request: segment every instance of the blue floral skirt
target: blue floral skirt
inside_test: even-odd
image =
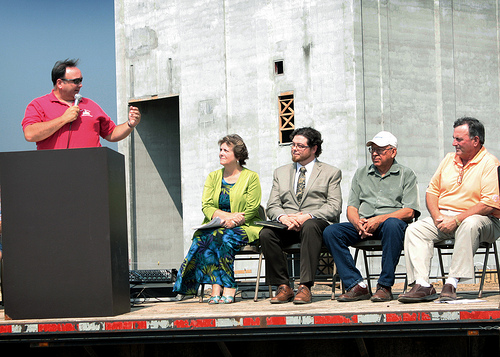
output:
[[[192,244],[179,270],[173,291],[185,295],[196,295],[199,287],[200,283],[213,284],[217,284],[229,288],[236,288],[237,286],[234,277],[234,261],[235,253],[240,250],[242,246],[248,244],[248,238],[243,228],[237,227],[230,229],[220,227],[214,230],[208,229],[195,231]]]

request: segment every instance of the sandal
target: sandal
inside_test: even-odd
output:
[[[208,299],[208,304],[219,304],[221,300],[221,296],[211,296],[209,300]]]
[[[235,301],[235,297],[233,296],[222,296],[219,302],[221,304],[227,304],[234,303]]]

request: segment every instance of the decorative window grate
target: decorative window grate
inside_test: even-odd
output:
[[[282,93],[279,97],[279,136],[280,144],[289,143],[291,142],[290,135],[295,128],[294,121],[294,99],[293,92]]]

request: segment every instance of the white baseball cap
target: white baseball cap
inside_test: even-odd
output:
[[[384,147],[389,145],[394,147],[397,148],[397,139],[394,135],[387,131],[381,131],[373,137],[373,139],[367,142],[365,146],[370,146],[374,144],[380,147]]]

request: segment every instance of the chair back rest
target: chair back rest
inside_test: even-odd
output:
[[[258,211],[259,216],[261,220],[267,220],[266,211],[265,213],[265,208],[261,205],[260,204]]]

